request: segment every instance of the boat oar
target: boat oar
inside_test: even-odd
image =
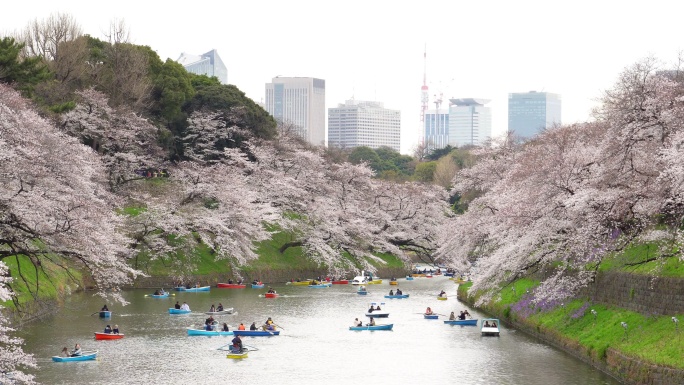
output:
[[[92,313],[90,316],[100,313],[100,311],[95,311],[97,312]]]
[[[279,325],[275,324],[273,325],[275,326],[283,330],[285,329]]]

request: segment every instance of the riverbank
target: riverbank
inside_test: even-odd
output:
[[[666,309],[671,312],[673,307],[651,307],[643,313],[634,311],[627,307],[620,307],[615,304],[627,304],[619,299],[624,297],[623,291],[631,292],[631,303],[642,303],[631,308],[644,309],[644,301],[638,301],[633,286],[640,281],[631,275],[613,272],[608,276],[603,276],[579,298],[565,303],[538,305],[531,301],[528,293],[537,283],[531,280],[518,280],[495,301],[480,307],[474,306],[477,293],[469,293],[469,284],[460,285],[458,291],[459,300],[483,311],[493,314],[512,327],[524,332],[560,349],[609,374],[625,384],[636,384],[655,385],[684,383],[684,363],[680,360],[684,355],[683,337],[677,325],[670,317],[683,318],[680,314],[661,315],[653,309]],[[655,298],[660,292],[670,290],[673,284],[672,280],[664,280],[659,284],[655,282],[639,289],[641,296]],[[654,304],[661,304],[661,301],[650,301]],[[591,296],[599,291],[601,296]]]

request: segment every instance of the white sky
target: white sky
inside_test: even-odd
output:
[[[86,33],[102,39],[112,19],[123,19],[130,28],[132,43],[150,46],[163,59],[177,59],[182,51],[198,55],[215,48],[228,68],[228,80],[257,102],[263,101],[265,84],[277,75],[325,78],[327,107],[334,107],[353,96],[358,100],[376,100],[402,112],[401,152],[408,154],[419,141],[422,133],[419,122],[424,48],[427,44],[427,76],[432,108],[433,95],[443,91],[444,99],[466,97],[492,99],[493,135],[499,135],[507,129],[507,97],[509,92],[544,91],[561,94],[563,123],[585,121],[603,91],[611,87],[621,70],[648,56],[655,56],[667,66],[675,62],[684,44],[682,22],[684,3],[677,0],[621,1],[592,0],[556,1],[516,0],[462,1],[458,0],[416,1],[357,0],[333,1],[274,0],[176,1],[122,0],[107,2],[68,0],[23,0],[4,5],[0,17],[0,35],[25,27],[34,18],[42,19],[57,12],[72,14]]]

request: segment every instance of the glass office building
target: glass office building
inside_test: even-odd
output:
[[[325,115],[325,80],[308,77],[274,77],[271,83],[267,83],[265,87],[265,101],[264,108],[281,124],[291,125],[301,137],[311,144],[325,146],[326,142]]]
[[[182,53],[177,62],[184,66],[184,67],[188,72],[200,75],[206,75],[210,77],[215,77],[223,84],[228,84],[227,68],[219,56],[216,50],[212,50],[199,56],[186,53]]]
[[[424,132],[424,142],[427,150],[433,150],[446,147],[449,143],[449,115],[448,111],[430,110],[425,113]]]
[[[518,136],[524,139],[529,139],[543,130],[551,127],[557,124],[561,124],[561,100],[560,95],[551,93],[531,91],[526,93],[513,93],[509,94],[508,103],[508,130],[513,132]]]

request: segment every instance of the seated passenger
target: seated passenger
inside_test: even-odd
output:
[[[250,326],[250,330],[253,330],[251,331],[257,330],[257,328],[255,324],[255,322],[253,322]]]
[[[463,311],[460,312],[462,313],[460,313],[458,318],[460,319],[458,320],[465,320],[466,317]]]
[[[110,326],[111,325],[106,325],[105,330],[104,328],[104,333],[110,334],[111,332],[112,334],[112,330]]]
[[[454,320],[456,319],[455,314],[453,311],[450,313],[449,320]],[[459,318],[460,320],[460,317]]]
[[[484,322],[486,323],[482,326],[485,327],[490,327],[489,322],[487,321]]]
[[[209,310],[209,312],[216,312],[216,308],[215,308],[214,304],[212,304]]]
[[[224,322],[223,326],[222,331],[226,331],[225,332],[229,331],[229,327],[228,327],[227,323]]]
[[[433,313],[432,309],[429,307],[428,306],[425,312],[426,315],[432,315]]]
[[[120,333],[118,325],[115,325],[113,329],[112,328],[112,333],[114,334],[118,334]]]
[[[391,296],[395,295],[394,294],[393,290],[390,290],[389,295]]]

